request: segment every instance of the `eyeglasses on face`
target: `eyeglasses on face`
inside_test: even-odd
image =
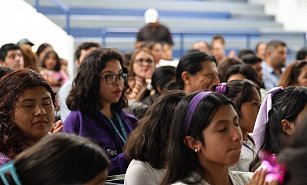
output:
[[[120,80],[120,82],[127,82],[128,76],[128,74],[122,73],[118,73],[120,74],[115,75],[117,74],[107,74],[100,76],[100,78],[104,78],[105,79],[107,84],[114,84],[118,81],[116,80]]]
[[[148,65],[153,65],[154,63],[154,61],[150,58],[142,58],[135,60],[135,63],[139,65],[144,64],[145,61]]]

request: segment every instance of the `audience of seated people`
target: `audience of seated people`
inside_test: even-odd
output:
[[[210,45],[204,40],[195,42],[189,51],[177,61],[172,54],[173,42],[162,40],[138,40],[138,46],[127,61],[117,49],[103,48],[97,42],[85,42],[80,44],[75,51],[75,67],[78,71],[75,77],[69,77],[66,70],[67,62],[63,62],[53,46],[47,43],[40,44],[35,54],[32,49],[33,43],[23,38],[18,44],[8,43],[0,47],[0,167],[0,176],[3,172],[7,181],[15,181],[15,176],[24,185],[36,182],[64,183],[68,182],[91,185],[105,182],[107,175],[120,175],[119,183],[132,184],[220,184],[295,185],[294,176],[299,181],[303,178],[294,167],[299,166],[306,171],[307,167],[294,162],[293,156],[299,156],[296,146],[307,148],[307,144],[299,141],[303,138],[301,130],[306,124],[307,98],[307,51],[305,47],[298,51],[295,60],[286,66],[287,54],[287,46],[285,42],[277,40],[257,43],[255,52],[249,48],[242,48],[236,57],[232,50],[227,58],[225,51],[225,38],[221,35],[214,35]],[[70,174],[60,173],[64,168],[58,161],[68,162],[90,156],[84,152],[67,158],[67,152],[77,145],[96,154],[102,166],[90,162],[78,163],[80,170]],[[289,169],[284,182],[265,182],[271,171],[263,169],[261,160],[266,160],[264,151],[275,155],[279,162]],[[44,167],[52,167],[53,178],[38,175]],[[55,122],[59,103],[61,121]],[[41,152],[47,146],[45,152],[52,152],[45,156]],[[28,164],[34,164],[35,168],[29,169]],[[68,133],[56,135],[56,131]],[[78,174],[87,173],[83,178]],[[84,137],[97,143],[93,144]],[[59,99],[55,98],[58,91]],[[63,174],[68,176],[63,180]]]

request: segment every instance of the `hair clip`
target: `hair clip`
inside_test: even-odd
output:
[[[215,89],[215,93],[216,92],[223,94],[226,92],[227,87],[227,83],[223,82],[223,83],[218,84]]]
[[[16,185],[21,185],[21,183],[16,172],[16,170],[14,166],[14,162],[12,161],[10,161],[10,162],[6,164],[0,168],[0,176],[4,184],[5,185],[10,185],[7,178],[6,174],[9,172],[13,179]]]
[[[282,165],[276,160],[276,156],[267,152],[261,151],[259,154],[260,157],[262,161],[262,165],[263,167],[268,173],[266,176],[265,181],[270,183],[271,182],[276,179],[279,183],[283,183],[284,179],[284,176],[286,172],[286,168]]]
[[[266,96],[261,105],[258,113],[257,116],[253,132],[253,136],[256,148],[256,151],[260,151],[259,150],[263,142],[265,131],[266,124],[268,123],[269,119],[269,112],[272,108],[272,97],[278,92],[283,90],[283,87],[281,86],[277,87],[275,87],[271,89],[268,91]]]

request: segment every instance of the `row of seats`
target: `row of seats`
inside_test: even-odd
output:
[[[283,30],[282,24],[274,22],[274,16],[264,15],[264,6],[250,4],[243,0],[230,1],[228,0],[192,0],[110,0],[91,0],[87,1],[79,0],[58,0],[70,8],[70,34],[75,37],[76,45],[87,40],[91,40],[104,43],[106,47],[115,47],[125,51],[133,50],[135,39],[135,33],[129,33],[125,35],[121,33],[116,34],[116,29],[125,30],[132,29],[136,31],[144,25],[143,13],[148,7],[158,8],[160,15],[160,21],[169,27],[172,32],[192,32],[190,31],[204,32],[204,34],[185,34],[184,40],[181,40],[180,36],[174,34],[175,48],[174,54],[178,57],[183,53],[182,48],[186,51],[197,40],[203,40],[210,41],[212,36],[216,33],[227,32],[237,32],[238,34],[225,36],[227,42],[226,47],[230,48],[239,49],[248,47],[253,48],[259,40],[266,41],[274,39],[281,39],[289,44],[290,51],[296,51],[305,44],[303,38],[305,34],[294,32],[290,33]],[[49,17],[52,21],[63,28],[65,28],[67,23],[66,16],[61,9],[54,4],[51,0],[39,0],[40,5],[39,10]],[[102,34],[106,30],[111,30],[112,34],[104,39]],[[246,39],[246,34],[259,33],[251,38]],[[34,6],[35,6],[35,0],[25,0]]]

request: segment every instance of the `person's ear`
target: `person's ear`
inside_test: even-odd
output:
[[[294,123],[289,121],[285,119],[284,118],[281,122],[281,125],[283,132],[287,134],[287,135],[291,135],[293,134],[295,130],[295,126]]]
[[[164,89],[159,86],[161,85],[158,85],[157,88],[157,90],[160,95],[164,93]]]
[[[196,152],[199,152],[201,149],[201,142],[195,139],[191,136],[186,136],[184,139],[184,143],[192,150]]]
[[[81,64],[82,63],[78,60],[75,60],[75,64],[77,67],[78,68]]]
[[[181,76],[183,81],[185,85],[189,85],[190,83],[190,75],[187,71],[183,71],[185,72],[182,72]]]

